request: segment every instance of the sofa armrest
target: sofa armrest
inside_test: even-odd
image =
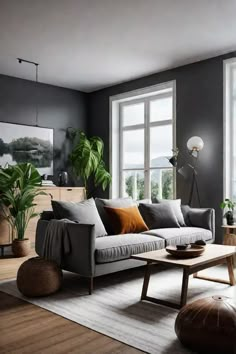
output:
[[[185,210],[185,215],[186,224],[190,226],[200,227],[206,229],[210,230],[212,233],[213,241],[215,238],[215,210],[211,208],[192,208],[188,206],[184,206]]]
[[[80,274],[81,276],[90,277],[94,275],[95,271],[95,229],[94,225],[84,224],[78,224],[68,223],[67,228],[69,235],[71,243],[71,252],[64,257],[64,269]]]
[[[41,212],[40,217],[41,220],[46,220],[48,221],[55,218],[54,214],[52,210],[45,210]]]
[[[67,228],[71,245],[71,249],[70,253],[63,256],[63,269],[80,274],[81,276],[90,277],[94,275],[95,267],[95,262],[94,258],[95,250],[95,236],[94,225],[84,224],[71,223],[67,223]],[[42,249],[47,227],[50,221],[43,220],[39,220],[37,225],[36,234],[36,242],[35,246],[37,254],[42,257]]]

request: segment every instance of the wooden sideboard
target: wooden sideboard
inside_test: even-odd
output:
[[[85,199],[85,189],[82,187],[44,187],[40,188],[47,194],[45,195],[40,195],[35,198],[35,202],[37,205],[34,210],[38,213],[40,213],[44,210],[51,210],[51,199],[59,200],[64,201],[70,201],[77,202],[81,201]],[[0,245],[5,244],[11,243],[11,231],[8,223],[0,217]],[[37,222],[40,217],[35,217],[30,221],[26,231],[25,237],[30,239],[31,243],[34,244],[35,242],[35,234]]]

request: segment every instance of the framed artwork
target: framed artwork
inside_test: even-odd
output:
[[[0,166],[5,166],[6,164],[15,165],[13,164],[28,162],[33,164],[37,169],[41,175],[45,174],[49,175],[53,175],[53,129],[33,126],[0,122]]]

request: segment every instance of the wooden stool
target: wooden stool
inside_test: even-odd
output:
[[[236,246],[236,225],[222,225],[222,227],[224,230],[224,235],[223,244],[226,245]],[[236,268],[236,253],[233,257],[234,268]]]
[[[29,259],[22,264],[19,269],[17,275],[17,286],[20,292],[24,295],[28,297],[33,297],[46,296],[54,293],[60,289],[62,284],[62,271],[55,262],[50,261],[43,259],[39,257],[35,257]]]

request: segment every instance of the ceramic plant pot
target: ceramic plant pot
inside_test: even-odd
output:
[[[15,239],[12,243],[12,251],[14,256],[17,257],[23,257],[27,256],[30,252],[30,241],[29,239],[25,239],[21,240]]]
[[[228,211],[226,214],[226,218],[228,226],[229,225],[233,225],[234,223],[234,219],[233,212],[232,211]]]

